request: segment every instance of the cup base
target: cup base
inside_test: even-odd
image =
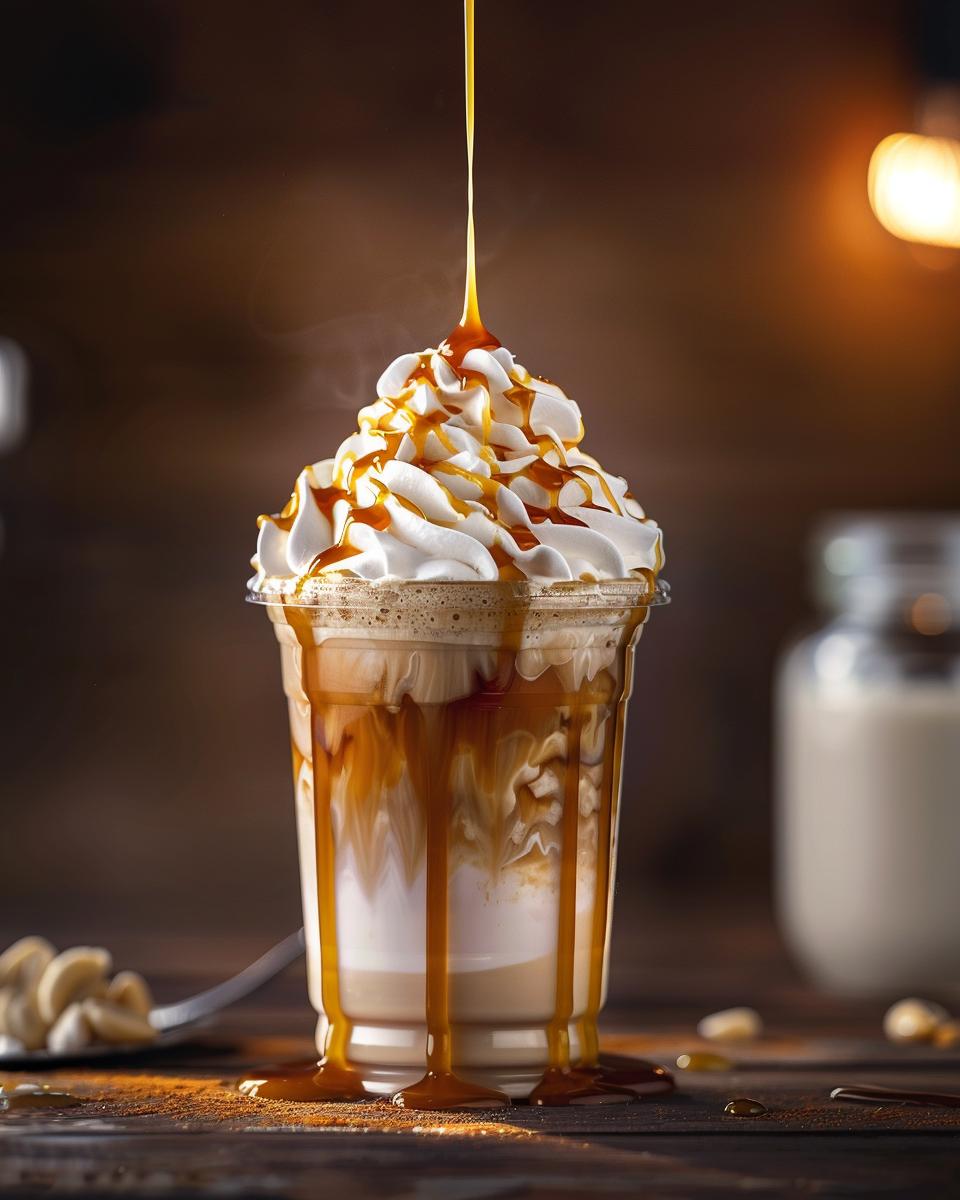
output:
[[[541,1081],[549,1064],[547,1024],[499,1026],[470,1024],[453,1026],[453,1041],[458,1050],[455,1068],[457,1075],[467,1083],[506,1094],[513,1100],[525,1100]],[[346,1058],[362,1080],[364,1088],[370,1095],[389,1097],[415,1084],[423,1077],[427,1042],[426,1025],[395,1023],[379,1025],[363,1022],[352,1026],[345,1047]],[[571,1056],[575,1062],[584,1053],[579,1022],[569,1022],[568,1031]],[[326,1046],[329,1036],[327,1021],[321,1015],[317,1030],[317,1047]]]

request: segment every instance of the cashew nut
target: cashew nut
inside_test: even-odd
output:
[[[763,1027],[761,1017],[754,1009],[747,1007],[735,1007],[708,1015],[698,1023],[697,1031],[700,1036],[709,1040],[732,1042],[743,1042],[753,1040],[762,1035]]]
[[[83,1001],[74,1001],[62,1012],[47,1035],[47,1047],[51,1052],[66,1054],[75,1053],[91,1043],[93,1039],[93,1032],[83,1010]]]
[[[120,1007],[138,1014],[144,1017],[148,1016],[153,1006],[152,998],[147,983],[139,973],[127,969],[118,973],[110,982],[106,992],[106,999]]]
[[[883,1019],[883,1029],[888,1040],[895,1042],[920,1042],[932,1040],[939,1027],[949,1020],[949,1013],[939,1004],[912,997],[897,1002],[888,1009]]]
[[[90,998],[82,1002],[83,1013],[98,1041],[115,1044],[152,1041],[157,1036],[157,1032],[147,1019],[142,1015],[104,999]]]
[[[64,951],[49,963],[40,978],[37,990],[37,1002],[40,1015],[48,1024],[52,1024],[72,1001],[86,998],[101,988],[112,965],[111,956],[105,949],[79,946]]]
[[[28,936],[18,940],[0,954],[0,987],[11,986],[24,989],[32,987],[39,979],[40,975],[56,954],[55,948],[44,937]]]

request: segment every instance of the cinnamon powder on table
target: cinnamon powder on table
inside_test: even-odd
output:
[[[427,1113],[403,1110],[386,1101],[356,1102],[293,1103],[248,1098],[236,1091],[234,1079],[117,1072],[85,1072],[78,1074],[57,1071],[38,1076],[21,1073],[0,1073],[0,1081],[6,1089],[24,1083],[40,1083],[54,1091],[68,1093],[82,1099],[82,1104],[61,1112],[48,1108],[29,1114],[11,1114],[1,1119],[86,1120],[120,1121],[152,1117],[159,1123],[175,1123],[178,1127],[227,1124],[234,1129],[273,1129],[285,1127],[468,1137],[491,1136],[521,1138],[537,1137],[535,1133],[495,1120],[478,1120],[474,1114],[462,1112]]]

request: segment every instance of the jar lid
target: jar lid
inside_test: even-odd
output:
[[[960,619],[960,512],[878,512],[830,514],[816,529],[811,544],[816,597],[826,608],[850,610],[864,616],[879,616],[919,604],[909,621],[921,632],[941,632]]]

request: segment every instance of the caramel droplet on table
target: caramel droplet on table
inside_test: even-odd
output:
[[[744,1097],[731,1099],[725,1106],[724,1112],[730,1115],[739,1116],[755,1116],[764,1114],[768,1111],[765,1105],[754,1099]]]
[[[679,1055],[676,1060],[676,1065],[679,1070],[688,1071],[727,1071],[733,1069],[733,1062],[724,1056],[706,1052],[694,1052]]]

